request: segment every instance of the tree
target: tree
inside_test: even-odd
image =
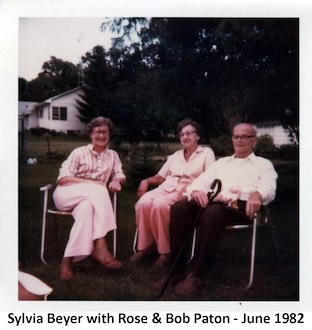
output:
[[[244,40],[244,45],[240,45],[241,51],[241,56],[246,66],[243,71],[244,77],[251,72],[251,78],[250,82],[254,85],[253,91],[254,107],[252,113],[250,113],[249,118],[254,121],[269,120],[279,120],[292,131],[292,127],[298,127],[298,81],[298,70],[299,50],[298,43],[299,39],[298,30],[298,25],[299,21],[296,19],[247,19],[243,20],[223,20],[218,27],[217,33],[221,34],[224,33],[232,35],[232,44],[235,44],[236,40]],[[292,116],[285,115],[291,112]],[[237,57],[238,52],[235,51]]]
[[[102,46],[95,46],[91,51],[86,53],[86,55],[82,57],[82,62],[84,66],[84,71],[85,83],[82,87],[82,91],[81,95],[82,101],[78,101],[78,105],[79,117],[82,122],[87,123],[95,117],[100,116],[110,117],[114,121],[116,113],[117,105],[115,93],[117,84],[116,70],[110,65],[108,53],[104,49]]]
[[[36,78],[27,83],[27,88],[29,101],[35,101],[39,102],[51,97],[62,93],[73,88],[77,87],[78,81],[78,67],[73,64],[73,63],[51,56],[50,60],[43,63],[42,70]]]
[[[85,89],[85,102],[81,114],[82,121],[101,112],[113,118],[131,141],[136,141],[156,131],[161,136],[175,129],[177,121],[186,117],[192,117],[203,124],[206,140],[225,133],[230,134],[231,129],[238,121],[249,121],[253,122],[276,119],[280,120],[284,115],[285,109],[289,109],[296,115],[286,117],[293,120],[291,127],[297,127],[298,99],[298,20],[294,19],[235,19],[223,20],[217,19],[145,18],[117,18],[106,23],[105,27],[122,34],[115,39],[114,47],[102,54],[89,54],[86,63],[89,82]],[[135,29],[140,40],[131,43],[131,34]]]
[[[18,83],[18,100],[21,101],[28,101],[29,99],[29,95],[28,91],[27,80],[23,78],[19,78]]]
[[[144,136],[149,134],[157,129],[153,120],[151,111],[153,102],[155,99],[155,80],[151,78],[151,74],[141,58],[141,52],[137,46],[133,45],[132,46],[123,48],[113,47],[107,52],[100,46],[95,47],[83,57],[83,61],[85,68],[85,80],[86,84],[82,87],[82,91],[81,95],[82,101],[78,101],[79,119],[86,123],[96,116],[103,116],[110,117],[119,129],[120,133],[124,135],[130,143],[135,144],[139,142]]]

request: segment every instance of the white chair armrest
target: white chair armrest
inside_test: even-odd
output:
[[[48,184],[48,185],[40,187],[40,191],[45,191],[50,190],[54,187],[53,186],[52,184]]]

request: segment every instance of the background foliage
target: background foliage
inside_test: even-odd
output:
[[[164,161],[164,145],[159,149],[156,143],[141,144],[137,151],[136,161],[132,162],[128,153],[131,149],[129,143],[120,145],[118,150],[121,157],[128,180],[122,191],[118,195],[118,207],[117,256],[124,264],[123,269],[116,271],[106,270],[93,263],[90,258],[75,264],[75,278],[70,284],[59,280],[58,269],[73,221],[67,217],[57,217],[58,234],[55,235],[53,217],[49,217],[47,224],[46,257],[48,265],[44,265],[40,259],[40,249],[43,196],[38,187],[55,182],[60,165],[72,149],[88,142],[81,137],[57,136],[51,138],[51,153],[58,151],[60,158],[46,159],[47,143],[42,136],[27,136],[25,154],[20,163],[19,170],[19,209],[18,218],[19,242],[18,251],[22,269],[42,279],[54,289],[48,300],[67,301],[140,301],[157,300],[157,294],[149,290],[149,286],[166,272],[166,268],[159,269],[153,265],[158,253],[153,254],[137,264],[130,263],[129,258],[132,254],[132,247],[136,224],[135,219],[134,205],[137,200],[136,190],[141,179],[158,170]],[[258,233],[254,286],[249,290],[241,290],[248,282],[249,267],[250,231],[230,232],[224,234],[219,245],[217,259],[207,279],[207,284],[202,290],[184,297],[175,296],[169,287],[162,299],[170,301],[181,300],[206,301],[299,301],[299,237],[298,162],[275,158],[274,163],[279,174],[276,200],[270,205],[272,217],[276,230],[278,246],[281,258],[281,268],[276,265],[270,233],[264,229]],[[169,154],[179,147],[179,143],[169,143],[167,147]],[[38,163],[29,166],[26,161],[28,156],[37,157]],[[108,239],[110,247],[112,242],[110,232]]]
[[[229,134],[234,124],[243,121],[257,122],[271,120],[278,120],[299,140],[298,107],[298,69],[299,47],[298,19],[214,19],[192,18],[117,18],[103,21],[102,30],[110,29],[118,34],[109,50],[97,45],[83,56],[79,64],[75,65],[53,57],[43,64],[42,70],[36,79],[29,82],[20,77],[20,100],[29,100],[40,101],[77,86],[78,81],[82,88],[82,102],[78,103],[79,117],[82,122],[88,122],[95,116],[102,115],[110,117],[120,130],[119,134],[133,144],[145,138],[160,141],[176,128],[176,123],[186,117],[191,117],[203,124],[206,141],[224,134]],[[133,41],[134,34],[139,37]]]

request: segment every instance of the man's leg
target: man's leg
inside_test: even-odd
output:
[[[174,273],[184,273],[186,268],[186,264],[187,256],[189,246],[190,245],[186,244],[182,252],[181,251],[185,242],[190,234],[191,234],[194,227],[194,223],[197,217],[198,212],[200,211],[200,207],[195,203],[191,201],[180,201],[171,206],[170,217],[170,223],[169,227],[170,239],[170,251],[171,249],[170,257],[169,270],[177,256],[181,253],[181,256],[177,262]]]
[[[208,206],[204,211],[198,223],[196,247],[194,258],[193,272],[189,274],[185,280],[177,284],[174,289],[175,294],[180,295],[185,295],[200,289],[204,286],[205,278],[214,260],[216,249],[221,233],[223,232],[226,225],[239,223],[240,224],[250,222],[245,215],[244,211],[228,207],[224,205],[216,203]]]
[[[193,273],[195,277],[204,278],[209,270],[214,260],[217,246],[219,239],[226,226],[232,224],[241,224],[250,223],[244,212],[238,209],[235,209],[219,203],[215,203],[207,207],[203,213],[199,222],[197,243],[194,260],[194,264]]]
[[[162,289],[164,285],[168,280],[169,272],[171,272],[174,264],[175,265],[170,282],[171,285],[174,285],[185,278],[186,264],[186,255],[188,251],[188,243],[182,252],[180,257],[181,258],[177,259],[184,244],[188,236],[192,231],[194,222],[199,211],[200,207],[193,202],[179,201],[172,205],[170,212],[170,222],[169,226],[170,240],[170,258],[168,267],[168,271],[167,275],[160,279],[155,282],[151,287],[152,290],[158,291]],[[175,264],[176,258],[178,262]]]

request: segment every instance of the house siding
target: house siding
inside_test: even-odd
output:
[[[275,125],[277,126],[265,127],[258,127],[258,136],[264,135],[266,134],[270,135],[273,139],[273,143],[278,146],[280,145],[287,144],[292,144],[292,142],[286,132],[282,125]]]
[[[77,116],[79,114],[76,108],[76,102],[80,97],[78,95],[81,89],[77,88],[72,90],[51,98],[46,100],[43,102],[35,104],[31,112],[28,116],[28,125],[27,129],[38,127],[56,131],[57,132],[62,132],[67,133],[70,131],[83,132],[85,128],[85,124],[81,123]],[[52,119],[52,107],[66,107],[67,111],[67,120],[56,120]],[[39,117],[39,112],[42,108],[42,117]]]
[[[36,103],[36,102],[19,101],[18,104],[18,118],[19,116],[18,131],[21,132],[22,130],[22,125],[24,125],[24,130],[29,130],[29,128],[38,126],[38,123],[37,116],[32,115],[32,112]]]

